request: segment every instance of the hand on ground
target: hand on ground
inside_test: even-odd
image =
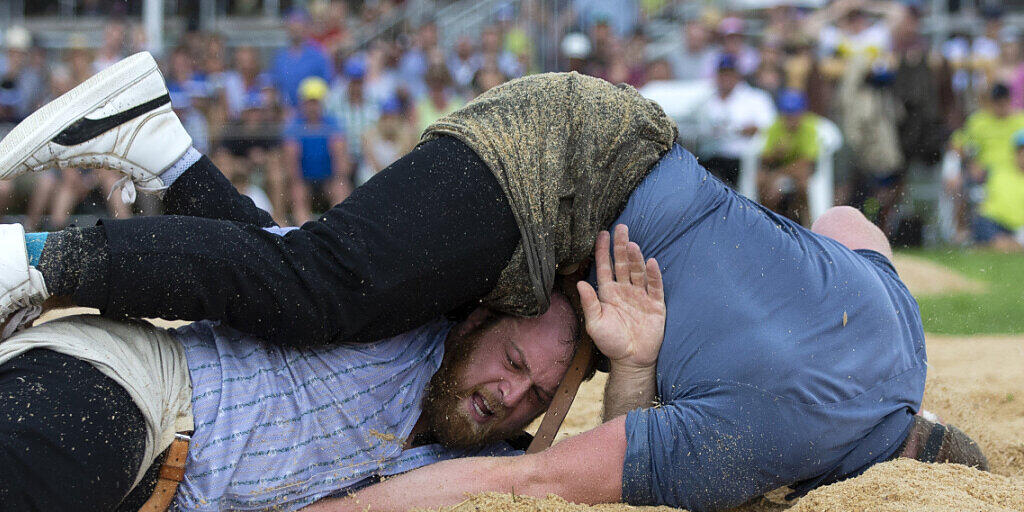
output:
[[[645,263],[638,244],[629,241],[627,227],[621,224],[615,227],[614,261],[614,275],[609,255],[610,235],[606,230],[599,233],[595,248],[595,259],[598,291],[583,280],[577,283],[585,319],[586,328],[599,350],[615,364],[637,368],[646,368],[655,365],[664,336],[666,310],[661,273],[657,261],[652,258]]]

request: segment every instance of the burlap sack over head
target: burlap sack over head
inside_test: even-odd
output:
[[[607,228],[623,208],[630,194],[677,138],[676,125],[657,104],[640,96],[636,90],[628,85],[615,86],[603,80],[575,73],[551,73],[524,77],[493,88],[459,110],[436,121],[425,130],[421,143],[442,135],[458,137],[480,156],[501,183],[517,222],[523,238],[492,292],[484,299],[486,305],[500,311],[521,316],[534,316],[546,311],[557,274],[571,269],[591,255],[598,231]]]

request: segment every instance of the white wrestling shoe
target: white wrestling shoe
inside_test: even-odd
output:
[[[73,89],[40,108],[20,123],[0,141],[0,179],[10,179],[28,172],[58,167],[110,168],[122,172],[143,191],[159,192],[167,188],[158,175],[178,160],[190,147],[192,140],[171,108],[168,91],[154,59],[148,52],[141,52],[124,59],[95,75]],[[129,183],[123,191],[124,198],[134,200],[134,187]]]
[[[49,296],[42,274],[35,268],[29,265],[23,227],[19,224],[0,225],[0,321],[10,320],[0,333],[0,340],[5,339],[37,318],[42,310],[41,305]]]

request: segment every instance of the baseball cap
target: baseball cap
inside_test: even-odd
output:
[[[321,101],[327,95],[328,87],[326,81],[319,77],[314,76],[310,76],[303,79],[299,84],[298,91],[298,95],[301,100],[310,100]]]
[[[4,37],[4,44],[7,49],[26,50],[31,46],[32,35],[27,29],[19,25],[15,25],[8,29],[8,30]]]
[[[794,114],[802,112],[806,109],[806,100],[804,96],[801,92],[792,89],[788,89],[780,92],[777,99],[778,108],[781,113],[786,114]]]
[[[346,61],[343,69],[345,76],[351,80],[362,80],[365,76],[367,68],[365,60],[359,56],[353,56]]]

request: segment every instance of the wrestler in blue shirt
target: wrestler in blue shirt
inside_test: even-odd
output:
[[[665,336],[657,364],[657,395],[662,406],[629,412],[625,425],[627,444],[623,474],[622,499],[633,504],[664,503],[696,511],[734,506],[785,484],[802,491],[860,473],[872,464],[891,457],[907,435],[923,395],[925,379],[925,342],[917,305],[885,257],[874,251],[851,251],[833,239],[813,233],[739,196],[701,168],[693,156],[678,147],[664,157],[633,195],[617,222],[629,226],[629,237],[662,265],[667,309]]]

